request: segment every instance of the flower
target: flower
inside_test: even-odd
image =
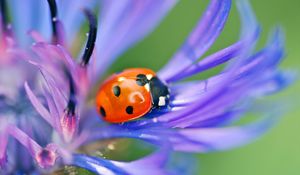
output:
[[[5,1],[1,0],[1,67],[14,70],[11,73],[19,78],[10,82],[7,76],[0,77],[0,157],[1,173],[19,172],[23,173],[44,172],[51,172],[64,165],[78,166],[99,174],[161,174],[174,172],[167,168],[167,161],[172,151],[195,152],[208,152],[228,149],[248,143],[262,134],[275,123],[277,118],[268,110],[260,111],[263,115],[262,119],[245,125],[233,125],[247,113],[251,112],[256,99],[278,92],[291,83],[291,75],[278,69],[279,64],[284,55],[284,39],[280,29],[275,30],[265,48],[256,53],[255,44],[259,37],[260,28],[246,0],[237,1],[241,17],[242,27],[240,39],[235,43],[207,57],[202,57],[220,34],[226,22],[231,6],[231,0],[212,0],[200,21],[182,46],[165,66],[158,73],[159,78],[167,84],[170,89],[170,107],[153,113],[138,120],[117,124],[106,123],[99,116],[89,97],[91,91],[97,88],[97,82],[106,70],[120,54],[147,35],[176,3],[176,0],[162,1],[146,0],[142,1],[134,0],[115,1],[105,0],[99,1],[91,0],[87,1],[79,0],[72,1],[72,6],[69,5],[70,1],[62,1],[48,0],[48,4],[42,1],[17,2],[9,1],[9,5],[13,9],[13,26],[9,27],[5,9]],[[108,140],[116,138],[133,138],[156,145],[158,149],[144,158],[129,162],[122,162],[79,153],[79,149],[93,142]],[[88,40],[77,60],[73,56],[71,50],[76,47],[79,30],[84,20],[84,13],[89,24]],[[229,63],[222,72],[205,80],[180,81],[225,63]],[[98,21],[91,10],[98,5],[101,9]],[[27,31],[34,41],[31,47],[27,44],[31,42],[26,36]],[[176,173],[181,174],[191,167],[175,170]],[[32,22],[32,15],[40,18]],[[44,13],[49,8],[51,13]],[[37,11],[30,10],[37,7]],[[8,138],[15,138],[11,142]],[[22,161],[17,159],[22,156]]]

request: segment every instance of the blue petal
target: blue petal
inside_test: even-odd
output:
[[[8,2],[12,16],[13,29],[21,45],[25,46],[26,45],[30,43],[31,39],[27,36],[27,32],[30,30],[36,30],[42,33],[42,34],[45,38],[49,38],[51,36],[50,19],[50,13],[47,1],[33,0],[21,0],[23,1],[15,0],[10,0]]]
[[[161,175],[168,174],[165,167],[170,150],[168,146],[164,146],[159,150],[148,156],[131,162],[122,162],[107,160],[101,158],[78,154],[73,155],[73,161],[71,164],[91,171],[99,174],[112,175],[138,175],[142,174],[149,175]]]
[[[188,57],[185,60],[189,66],[185,69],[179,69],[183,71],[177,71],[178,67],[182,67],[182,61],[177,59],[184,59],[184,57],[175,58],[158,74],[163,78],[167,78],[166,81],[177,81],[202,72],[209,69],[213,68],[230,60],[238,57],[240,53],[244,50],[243,47],[248,47],[255,44],[259,36],[260,30],[259,26],[249,4],[247,1],[241,0],[238,5],[242,24],[241,29],[242,27],[240,40],[234,44],[211,55],[203,59],[197,63],[190,61]],[[194,45],[194,49],[197,49],[198,45]],[[164,71],[168,76],[172,77],[166,77],[167,75],[164,75]],[[189,52],[194,52],[191,48]],[[178,73],[174,73],[175,69]],[[201,38],[201,35],[197,36]],[[250,45],[249,43],[255,43]],[[197,59],[199,57],[194,57]]]
[[[275,72],[271,75],[268,77],[265,78],[267,79],[262,80],[261,84],[256,86],[253,94],[254,96],[259,97],[265,95],[270,95],[280,91],[292,84],[296,79],[296,73],[291,71],[287,72],[289,71],[282,72],[278,71],[280,72]]]
[[[278,120],[278,114],[272,114],[272,115],[260,121],[243,126],[232,127],[224,128],[209,128],[187,129],[183,129],[178,131],[180,136],[175,136],[174,141],[173,139],[174,145],[174,149],[179,151],[196,152],[201,152],[220,151],[234,148],[251,142],[256,139],[264,133],[273,126]]]
[[[278,64],[284,56],[284,52],[282,36],[281,32],[277,31],[271,38],[271,40],[264,49],[253,56],[244,58],[242,62],[230,70],[235,72],[234,74],[225,76],[228,72],[222,74],[203,82],[204,86],[202,87],[206,89],[203,93],[201,89],[187,92],[182,90],[183,95],[188,93],[193,103],[189,103],[185,109],[176,113],[165,114],[157,119],[160,121],[165,121],[172,125],[169,126],[177,126],[186,127],[195,122],[202,119],[196,116],[203,116],[222,109],[226,110],[231,106],[239,102],[239,100],[245,99],[251,95],[251,93],[255,91],[255,87],[259,87],[264,82],[271,79],[270,76],[267,80],[265,77],[272,73],[276,73],[276,69]],[[230,77],[233,78],[226,83],[222,83],[226,77]],[[187,97],[181,95],[182,100],[189,101]],[[210,108],[213,111],[204,113],[205,111],[209,111]]]
[[[87,156],[87,155],[86,155],[77,154],[73,155],[73,161],[71,164],[88,170],[98,174],[102,174],[111,175],[118,174],[123,175],[127,175],[130,173],[128,173],[122,169],[114,165],[114,164],[107,160],[99,158]]]
[[[178,174],[179,175],[192,175],[197,174],[198,171],[199,173],[199,160],[195,154],[191,154],[175,152],[176,153],[173,153],[170,159],[171,159],[167,166],[168,170],[172,173],[172,175]]]

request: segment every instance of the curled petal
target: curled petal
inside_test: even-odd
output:
[[[177,81],[188,77],[212,68],[224,63],[232,59],[237,58],[243,49],[243,47],[249,47],[248,43],[255,43],[258,38],[260,31],[260,29],[254,14],[247,0],[243,0],[238,3],[242,26],[241,34],[241,38],[238,42],[209,56],[204,58],[196,64],[195,61],[201,56],[195,56],[195,58],[189,61],[188,52],[193,52],[193,50],[198,48],[198,45],[193,45],[191,46],[193,49],[187,50],[186,57],[181,57],[179,56],[174,58],[164,69],[159,72],[160,77],[164,78],[164,72],[168,72],[173,75],[165,80],[170,81]],[[184,59],[183,61],[188,62],[185,69],[181,68],[178,74],[174,73],[172,68],[173,66],[182,67],[182,61],[176,59]],[[202,35],[197,36],[201,37]],[[202,49],[202,47],[199,48]]]
[[[168,174],[164,168],[166,164],[167,158],[169,154],[169,147],[165,146],[164,147],[151,155],[135,161],[129,162],[125,162],[111,161],[99,158],[76,154],[73,157],[73,161],[72,165],[78,166],[89,170],[93,172],[98,174],[117,175],[121,174],[128,175],[137,175],[141,174],[150,175],[156,174],[157,175],[163,175]]]
[[[86,169],[95,173],[100,174],[115,175],[120,174],[129,175],[129,173],[128,173],[120,168],[119,168],[109,161],[99,158],[82,155],[78,154],[73,156],[73,160],[72,165],[73,165]]]
[[[256,86],[254,91],[252,93],[254,96],[259,97],[265,95],[270,95],[282,90],[290,85],[294,82],[295,82],[296,78],[297,77],[295,72],[291,71],[289,71],[284,72],[276,72],[270,75],[266,76],[264,80],[262,80],[261,84]]]
[[[215,67],[224,63],[238,56],[242,47],[243,47],[243,43],[242,42],[238,42],[234,44],[211,55],[207,57],[183,71],[178,75],[168,80],[171,81],[177,81],[185,78],[205,71]]]

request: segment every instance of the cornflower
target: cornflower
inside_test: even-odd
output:
[[[270,37],[269,41],[263,49],[256,51],[255,46],[260,34],[260,27],[247,1],[237,1],[241,19],[241,32],[239,40],[231,45],[208,56],[203,56],[222,32],[231,8],[231,0],[212,0],[195,28],[180,48],[163,68],[158,71],[157,76],[168,86],[170,93],[170,102],[168,108],[152,112],[138,120],[129,121],[124,123],[107,123],[100,116],[89,93],[98,88],[97,83],[111,64],[127,49],[150,33],[172,7],[176,4],[176,0],[159,1],[151,0],[128,0],[118,1],[104,0],[100,1],[92,0],[57,1],[53,0],[36,2],[32,0],[19,2],[11,1],[6,5],[5,0],[1,0],[1,23],[0,60],[1,64],[0,89],[0,173],[36,173],[53,172],[65,165],[81,167],[98,174],[186,174],[191,167],[173,169],[169,167],[168,160],[172,151],[199,153],[226,150],[248,143],[267,131],[278,119],[270,108],[260,111],[261,119],[244,125],[235,124],[247,114],[252,112],[257,99],[277,92],[289,85],[292,79],[292,75],[279,70],[278,66],[284,56],[284,38],[280,29],[276,28]],[[120,138],[132,138],[155,145],[158,149],[148,155],[137,160],[126,162],[110,160],[100,156],[90,155],[80,151],[92,143],[102,143]],[[80,28],[84,23],[83,13],[89,24],[88,38],[79,55],[75,59],[71,50],[77,45]],[[225,63],[225,68],[218,74],[203,80],[182,81],[190,77]],[[11,7],[13,25],[9,24],[7,6]],[[92,10],[100,10],[98,20]],[[114,149],[114,145],[109,143],[108,148]]]

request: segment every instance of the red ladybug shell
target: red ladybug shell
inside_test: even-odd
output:
[[[118,123],[125,122],[131,120],[136,119],[144,115],[150,111],[152,107],[152,100],[149,83],[143,81],[142,77],[147,78],[146,81],[157,75],[152,70],[143,68],[131,68],[133,69],[128,69],[118,74],[114,74],[106,80],[100,88],[97,94],[96,99],[96,103],[97,109],[102,116],[105,121],[114,123]]]

